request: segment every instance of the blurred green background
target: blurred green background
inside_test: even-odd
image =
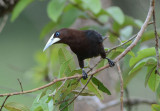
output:
[[[45,8],[46,10],[46,6],[45,2],[41,2],[35,1],[37,2],[34,2],[25,9],[24,11],[18,18],[15,22],[11,23],[9,18],[5,27],[0,35],[0,52],[1,50],[0,57],[0,92],[3,93],[19,91],[21,90],[20,87],[19,83],[17,79],[19,79],[22,83],[24,90],[26,90],[34,88],[38,85],[34,83],[34,82],[31,75],[27,75],[28,70],[29,70],[34,66],[36,65],[34,56],[38,50],[42,51],[45,44],[43,41],[39,39],[39,36],[42,29],[45,23],[49,20],[46,13]],[[14,96],[8,99],[8,101],[15,101],[26,104],[26,105],[31,106],[32,103],[36,96],[33,92],[32,94],[28,94],[23,96]],[[2,104],[4,98],[0,98],[0,104]]]

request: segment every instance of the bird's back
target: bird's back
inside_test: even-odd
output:
[[[77,55],[79,59],[83,60],[89,58],[95,57],[99,55],[101,50],[104,50],[103,47],[102,43],[103,41],[101,34],[100,34],[97,32],[93,30],[84,30],[84,32],[83,30],[84,34],[83,38],[85,39],[80,39],[82,43],[83,44],[76,44],[80,46],[78,47],[82,47],[80,48],[82,49],[75,52]]]
[[[84,31],[86,36],[86,37],[90,42],[95,43],[102,43],[103,42],[102,35],[97,32],[93,30],[86,30]]]

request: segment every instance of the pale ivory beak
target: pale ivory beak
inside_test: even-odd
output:
[[[54,34],[52,34],[52,35],[45,46],[43,50],[44,51],[53,44],[61,40],[60,38],[54,38]]]

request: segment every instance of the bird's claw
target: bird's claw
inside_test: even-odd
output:
[[[115,65],[114,61],[110,60],[112,59],[106,58],[108,61],[110,67],[113,67]]]
[[[83,70],[82,71],[82,76],[84,80],[88,78],[88,77],[87,73]]]

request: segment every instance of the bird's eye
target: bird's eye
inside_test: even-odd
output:
[[[55,35],[57,37],[61,34],[58,32],[56,32]]]

